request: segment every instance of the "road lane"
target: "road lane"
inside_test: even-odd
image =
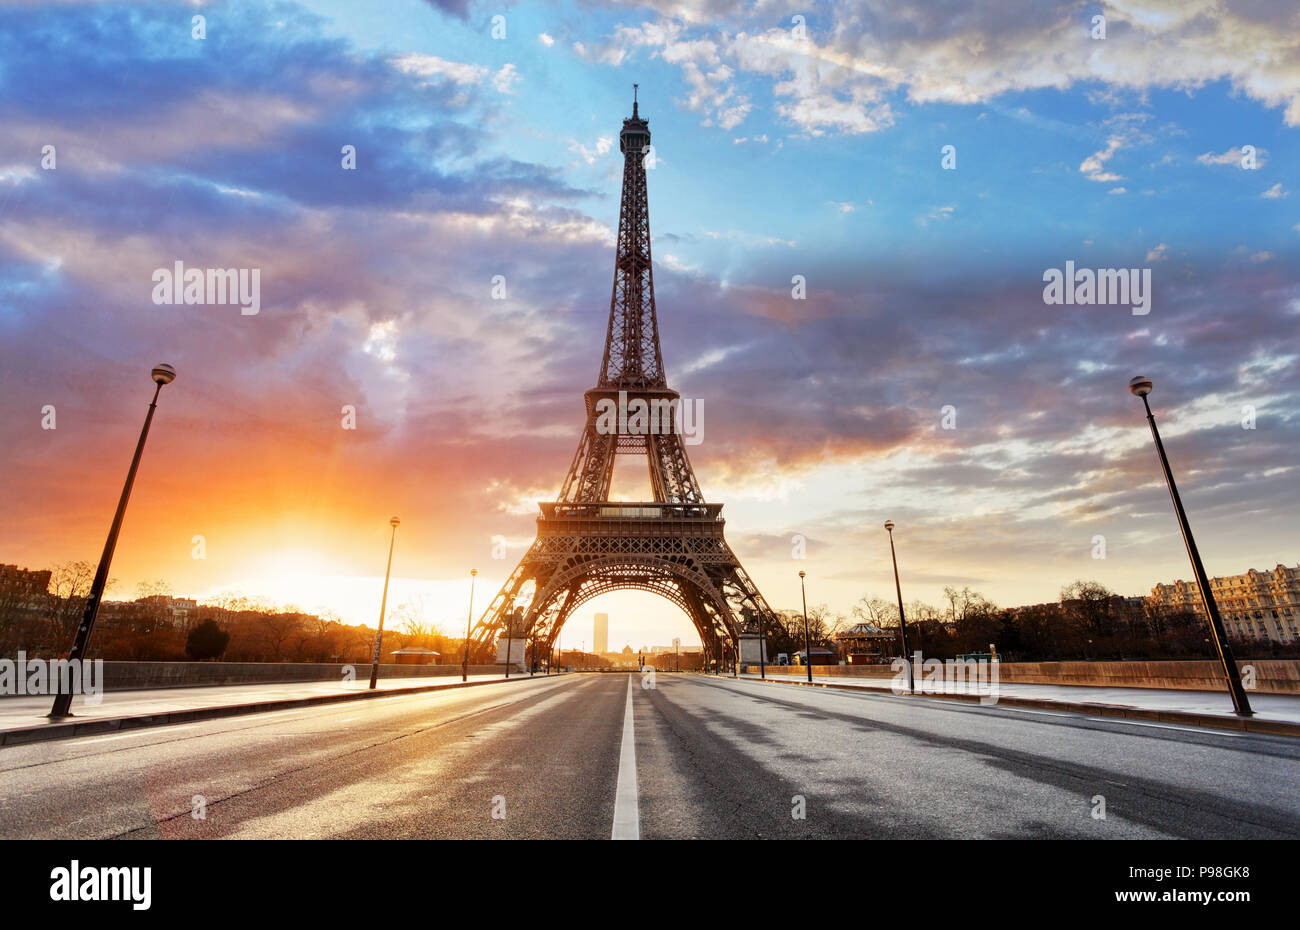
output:
[[[104,745],[78,740],[10,747],[0,751],[0,837],[311,837],[341,836],[499,837],[544,836],[609,837],[619,739],[626,693],[626,676],[569,677],[423,695],[342,707],[313,708],[293,718],[270,714],[201,723],[171,736],[166,726]],[[204,819],[192,817],[195,796],[204,799]],[[493,798],[504,799],[496,806],[505,819],[493,819]]]
[[[1102,838],[1157,837],[1300,837],[1300,743],[1286,738],[1148,728],[1076,715],[1026,715],[1009,709],[717,678],[660,676],[637,710],[642,837],[1015,837]]]

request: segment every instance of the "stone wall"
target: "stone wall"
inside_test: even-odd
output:
[[[1207,691],[1225,691],[1220,662],[1209,660],[1190,661],[1060,662],[1001,663],[999,669],[1000,681],[1007,683],[1094,686]],[[1244,678],[1248,667],[1255,669],[1255,686],[1252,693],[1300,694],[1300,660],[1252,660],[1238,662]],[[891,679],[894,674],[888,665],[840,666],[814,667],[814,675]],[[804,676],[806,672],[803,667],[768,665],[767,674]],[[746,672],[758,673],[758,665],[746,666]]]
[[[264,683],[282,683],[343,680],[345,664],[193,662],[150,662],[104,661],[104,687],[106,691],[118,691],[160,688]],[[381,679],[408,678],[430,678],[461,675],[461,665],[411,665],[381,664],[378,671]],[[472,665],[469,669],[470,674],[501,674],[504,667]],[[369,680],[371,666],[367,663],[352,666],[356,680]]]

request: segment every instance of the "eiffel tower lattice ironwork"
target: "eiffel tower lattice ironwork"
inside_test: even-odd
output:
[[[687,612],[712,659],[736,656],[742,633],[758,634],[760,614],[770,630],[771,610],[726,542],[720,504],[705,502],[687,455],[678,415],[680,396],[667,386],[657,325],[649,228],[645,159],[651,138],[647,121],[639,117],[635,94],[632,116],[624,120],[620,138],[624,167],[613,287],[604,354],[596,386],[585,393],[587,422],[557,500],[540,504],[537,537],[473,629],[470,641],[480,647],[502,636],[534,643],[534,654],[549,655],[559,631],[580,604],[612,590],[637,589],[660,594]],[[643,455],[648,464],[653,501],[634,503],[608,500],[616,455]],[[614,417],[610,412],[621,409],[632,415]],[[651,412],[638,420],[637,410]]]

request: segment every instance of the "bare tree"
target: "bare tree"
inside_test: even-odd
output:
[[[852,616],[860,622],[866,622],[883,629],[889,627],[898,627],[898,616],[897,605],[879,597],[864,595],[852,608]]]
[[[1114,632],[1115,618],[1112,611],[1115,595],[1099,582],[1077,580],[1062,589],[1060,597],[1062,609],[1080,631],[1091,640],[1110,636]]]
[[[86,602],[98,567],[87,561],[70,561],[56,566],[52,571],[48,594],[49,598],[48,614],[50,621],[51,633],[56,643],[61,643],[70,639],[75,632],[85,611]],[[110,580],[105,589],[113,584]]]

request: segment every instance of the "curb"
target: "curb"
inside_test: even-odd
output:
[[[509,681],[531,680],[529,675],[516,678],[471,682],[463,682],[313,696],[178,710],[113,718],[96,718],[35,726],[0,730],[0,746],[21,745],[102,733],[122,731],[275,711],[318,706],[357,700],[375,699],[503,683]]]
[[[1191,712],[1159,710],[1116,705],[1055,701],[1035,698],[1003,697],[990,707],[1006,706],[1065,711],[1104,717],[1126,718],[1192,725],[1213,729],[1222,729],[1300,738],[1300,723],[1221,716]],[[903,698],[924,698],[954,700],[971,703],[980,701],[979,695],[929,693],[911,694],[896,694],[889,689],[879,689],[846,684],[824,682],[790,681],[773,678],[747,678],[739,680],[770,684],[790,684],[808,687],[830,688],[861,693]]]

